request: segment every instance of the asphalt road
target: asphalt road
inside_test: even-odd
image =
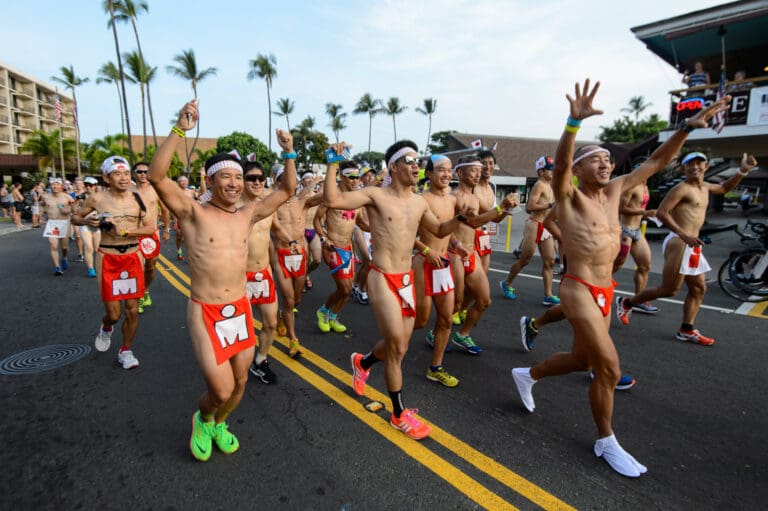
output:
[[[242,445],[238,452],[228,457],[217,451],[205,465],[194,460],[188,450],[191,417],[204,385],[191,351],[185,325],[187,264],[175,261],[172,244],[164,247],[163,275],[152,286],[153,306],[141,317],[135,349],[141,367],[127,372],[115,364],[119,332],[109,353],[90,352],[70,364],[37,373],[35,368],[91,348],[103,312],[94,280],[85,278],[85,266],[74,262],[62,278],[53,276],[47,245],[37,230],[11,233],[0,238],[1,277],[0,372],[25,371],[19,374],[0,374],[1,434],[6,441],[0,455],[0,509],[277,509],[296,510],[483,509],[583,509],[620,510],[761,509],[768,498],[768,445],[765,440],[768,422],[762,390],[768,362],[765,307],[751,308],[756,317],[732,312],[740,306],[712,285],[696,326],[718,341],[712,348],[674,341],[681,316],[681,300],[660,302],[661,312],[655,316],[634,315],[626,328],[613,319],[612,334],[622,358],[622,367],[639,381],[633,389],[616,394],[614,428],[620,443],[650,470],[639,479],[627,479],[615,473],[591,452],[596,435],[587,400],[589,377],[580,373],[541,381],[534,387],[536,413],[525,412],[515,390],[509,369],[534,364],[570,346],[571,332],[566,322],[543,329],[532,354],[522,351],[518,327],[519,316],[543,311],[537,258],[515,282],[521,298],[513,302],[503,299],[497,284],[512,259],[508,254],[494,254],[490,277],[493,303],[473,337],[486,350],[477,358],[454,350],[446,355],[445,366],[462,381],[452,390],[423,378],[431,355],[420,332],[415,332],[404,362],[404,400],[433,425],[433,436],[419,443],[389,427],[386,412],[370,413],[361,406],[369,399],[380,399],[388,406],[381,365],[374,366],[365,399],[350,390],[349,353],[368,350],[379,336],[369,307],[350,302],[342,317],[350,329],[348,335],[317,333],[313,314],[329,289],[330,279],[322,269],[313,274],[316,289],[304,295],[297,324],[306,353],[298,362],[288,358],[284,339],[273,347],[272,365],[280,381],[270,387],[251,379],[242,402],[228,422]],[[632,274],[628,268],[617,275],[621,291],[630,291]],[[48,347],[48,354],[34,359],[24,351]],[[733,240],[724,236],[717,243],[726,254]],[[661,280],[653,273],[650,286]]]

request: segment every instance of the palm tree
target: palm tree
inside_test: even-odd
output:
[[[89,77],[81,78],[76,75],[72,65],[71,64],[68,68],[64,66],[60,67],[61,77],[52,76],[51,79],[63,85],[72,91],[73,100],[74,102],[73,119],[75,126],[75,132],[77,168],[78,175],[81,175],[81,169],[79,149],[79,122],[76,113],[77,109],[76,88],[78,86],[89,81]]]
[[[271,97],[270,92],[273,80],[277,77],[276,60],[274,54],[264,55],[259,53],[256,59],[249,61],[250,70],[247,75],[247,80],[252,80],[258,78],[264,79],[266,84],[267,90],[268,106],[269,110],[268,115],[268,137],[269,142],[268,147],[271,153],[272,130],[271,127],[271,119],[272,115],[271,104]]]
[[[381,100],[372,98],[371,93],[365,93],[357,103],[353,113],[358,114],[366,113],[369,117],[369,127],[368,150],[370,152],[371,145],[372,119],[376,114],[381,112]]]
[[[346,118],[347,114],[342,112],[342,105],[328,102],[330,103],[326,103],[326,114],[330,117],[330,121],[329,125],[334,132],[337,144],[339,141],[339,132],[346,128],[344,122],[344,118]]]
[[[643,96],[635,96],[630,99],[628,103],[629,106],[621,109],[621,111],[629,113],[634,115],[636,124],[638,122],[640,114],[649,107],[652,106],[652,103],[646,102]]]
[[[123,105],[121,101],[121,96],[120,83],[121,77],[119,69],[112,61],[108,61],[99,69],[97,77],[95,81],[97,84],[104,83],[114,83],[116,87],[121,113],[121,133],[125,133],[125,125]]]
[[[280,98],[276,104],[277,109],[278,111],[273,113],[273,115],[278,116],[284,116],[286,120],[288,129],[290,132],[291,126],[290,128],[289,116],[294,110],[294,106],[295,102],[290,100],[289,98]]]
[[[146,104],[146,96],[145,87],[149,80],[150,71],[145,63],[138,53],[134,51],[130,53],[126,53],[122,56],[125,59],[128,70],[126,77],[134,83],[138,83],[140,87],[142,115],[143,137],[143,152],[147,153],[147,130],[146,115],[147,111]]]
[[[116,24],[115,0],[104,0],[103,7],[104,11],[109,14],[110,18],[108,25],[112,29],[115,47],[122,99],[122,108],[125,124],[125,131],[128,137],[129,161],[133,166],[131,131],[128,110],[125,82],[125,77],[120,50],[119,41],[117,34]]]
[[[211,67],[201,70],[198,69],[194,51],[191,49],[187,50],[183,50],[182,53],[175,55],[173,59],[179,66],[166,66],[166,70],[177,77],[190,81],[193,90],[194,98],[198,99],[197,88],[197,84],[204,79],[210,76],[216,75],[218,69]],[[185,137],[185,152],[187,156],[186,162],[191,161],[191,156],[194,151],[199,135],[200,124],[198,119],[196,126],[195,138],[191,149],[187,151],[187,140]]]
[[[90,169],[98,169],[102,163],[107,157],[112,155],[129,156],[128,141],[128,136],[124,134],[119,134],[115,135],[107,135],[100,139],[93,140],[87,147],[85,154],[85,159]]]
[[[393,125],[394,133],[394,140],[397,141],[396,126],[396,121],[395,123],[396,116],[404,112],[407,108],[407,106],[401,106],[397,97],[390,97],[386,105],[382,110],[386,113],[392,116]]]
[[[194,150],[195,159],[191,162],[191,166],[193,173],[197,174],[203,166],[206,160],[213,156],[217,153],[217,149],[214,147],[207,150],[202,150],[198,148]]]
[[[424,108],[418,107],[417,106],[416,111],[428,117],[428,132],[427,141],[424,151],[425,155],[429,147],[429,143],[431,135],[431,131],[432,115],[435,113],[437,105],[437,100],[433,98],[426,98],[423,102]]]
[[[47,167],[52,167],[54,177],[56,174],[56,161],[60,148],[60,143],[59,139],[60,133],[59,129],[53,129],[49,134],[42,130],[36,130],[25,141],[20,148],[21,152],[29,153],[38,158],[38,166],[41,171]],[[71,161],[77,154],[75,140],[71,139],[63,139],[61,142],[61,151],[65,157],[63,162],[59,159],[63,176],[64,162]]]

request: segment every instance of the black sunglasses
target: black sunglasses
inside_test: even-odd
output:
[[[137,174],[147,174],[148,172],[148,170],[135,170],[134,172]]]
[[[251,175],[246,175],[244,179],[249,182],[254,182],[258,181],[261,182],[265,182],[266,180],[266,176],[262,174],[249,174]]]
[[[411,165],[418,164],[418,159],[410,156],[406,156],[403,158],[403,162],[407,165]]]

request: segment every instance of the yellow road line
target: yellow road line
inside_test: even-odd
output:
[[[487,509],[518,509],[477,482],[419,443],[398,432],[378,415],[365,411],[359,401],[304,366],[293,360],[280,350],[275,349],[269,353],[272,357],[339,404],[359,419],[474,501]],[[486,455],[478,451],[448,432],[421,417],[433,429],[430,438],[487,475],[500,482],[515,492],[547,510],[573,510],[576,509]],[[324,359],[302,345],[303,357],[346,386],[351,387],[351,374]],[[189,297],[189,290],[164,268],[157,266],[160,273],[185,296]],[[389,397],[370,386],[366,387],[366,397],[388,403]],[[161,261],[175,273],[185,275],[181,278],[189,283],[189,278],[167,259],[161,255]],[[276,336],[276,341],[289,349],[288,338]],[[260,330],[261,323],[254,319],[254,326]]]
[[[766,318],[768,315],[765,314],[766,308],[768,308],[768,301],[764,301],[755,304],[747,313],[747,315],[754,317],[762,318]]]
[[[169,260],[164,256],[161,253],[158,258],[160,262],[164,264],[183,281],[189,286],[191,284],[191,280],[189,276],[181,270]]]

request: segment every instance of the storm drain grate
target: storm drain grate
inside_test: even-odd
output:
[[[36,348],[9,356],[0,362],[0,374],[8,375],[27,374],[42,372],[64,366],[82,359],[91,352],[90,346],[79,344],[58,344]]]

